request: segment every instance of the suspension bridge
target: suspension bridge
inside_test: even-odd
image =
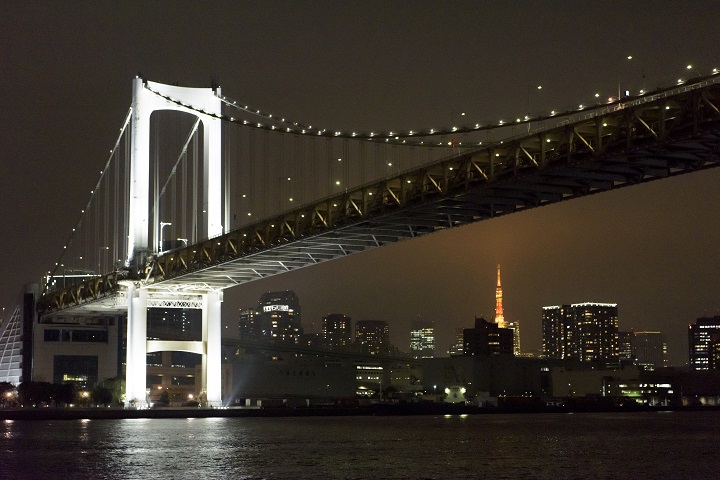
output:
[[[180,350],[203,354],[203,389],[210,405],[220,404],[220,306],[223,290],[244,283],[404,240],[547,204],[717,166],[720,161],[720,75],[712,74],[650,92],[545,115],[429,129],[361,132],[321,127],[265,112],[224,96],[218,86],[204,89],[164,85],[139,78],[133,80],[133,102],[89,200],[54,266],[48,272],[38,307],[39,315],[104,315],[128,311],[127,398],[143,401],[145,389],[145,355],[151,351]],[[147,340],[145,311],[150,307],[197,308],[203,311],[203,340],[196,342]]]

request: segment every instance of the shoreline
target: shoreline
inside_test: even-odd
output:
[[[221,408],[169,407],[139,410],[119,408],[17,408],[0,410],[0,420],[18,420],[31,421],[54,420],[84,420],[161,419],[204,418],[263,417],[355,416],[399,416],[422,415],[472,415],[495,414],[569,413],[631,413],[654,412],[720,412],[720,406],[652,407],[643,406],[621,407],[594,406],[552,407],[485,407],[445,404],[378,404],[369,406],[353,407],[287,407],[247,408],[241,407]]]

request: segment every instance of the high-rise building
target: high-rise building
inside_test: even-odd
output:
[[[515,356],[521,356],[520,337],[520,323],[518,320],[514,320],[506,323],[508,328],[513,330],[513,352]]]
[[[410,353],[415,358],[433,358],[435,354],[435,334],[434,327],[432,322],[413,321],[411,326],[410,337]]]
[[[549,358],[566,359],[574,359],[586,362],[598,361],[609,362],[616,362],[619,358],[618,329],[618,321],[617,304],[597,303],[591,302],[568,305],[543,307],[543,340],[544,352]]]
[[[708,317],[698,318],[695,323],[688,326],[689,355],[690,367],[694,370],[703,370],[716,369],[720,367],[717,363],[713,364],[713,352],[720,341],[720,316]]]
[[[631,329],[631,331],[618,331],[619,359],[630,364],[634,364],[635,356],[633,350],[633,341],[634,333]]]
[[[263,340],[263,328],[261,324],[261,319],[258,315],[258,311],[254,308],[248,308],[246,309],[240,309],[239,320],[239,338],[243,340],[259,341]]]
[[[634,332],[632,339],[632,344],[633,354],[636,364],[641,366],[648,370],[653,370],[665,366],[666,362],[665,342],[663,336],[660,332]]]
[[[335,314],[327,314],[322,320],[321,337],[324,345],[332,349],[342,349],[352,344],[352,322],[351,318],[343,314]]]
[[[289,291],[271,292],[267,292],[260,297],[258,304],[257,315],[260,320],[260,324],[262,328],[262,337],[267,340],[273,343],[284,343],[297,344],[302,333],[300,304],[299,299],[294,291]]]
[[[389,334],[389,327],[388,322],[376,320],[364,320],[356,322],[355,328],[355,340],[363,353],[374,354],[379,354],[388,353],[390,349]]]
[[[454,337],[455,341],[448,350],[448,356],[459,356],[464,355],[464,334],[462,328],[457,328],[455,331],[455,335]]]
[[[575,316],[577,324],[579,355],[580,361],[617,361],[619,357],[618,334],[618,315],[617,304],[595,303],[582,303],[571,306],[575,308]]]
[[[502,328],[496,323],[489,322],[482,318],[476,318],[474,328],[464,329],[463,333],[464,341],[464,355],[513,355],[513,330],[506,328]]]
[[[558,306],[549,306],[543,307],[542,316],[542,326],[543,352],[547,357],[557,359],[566,359],[575,358],[575,351],[573,346],[575,339],[575,328],[573,310],[569,305],[560,305]]]

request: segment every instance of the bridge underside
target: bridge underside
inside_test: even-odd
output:
[[[42,314],[80,306],[89,313],[116,308],[124,303],[118,279],[124,274],[150,288],[181,295],[199,290],[222,289],[403,240],[543,205],[713,167],[720,165],[720,86],[707,82],[682,91],[663,92],[634,102],[598,108],[581,119],[451,157],[317,202],[189,247],[165,253],[149,263],[145,272],[117,272],[44,296],[41,305]]]

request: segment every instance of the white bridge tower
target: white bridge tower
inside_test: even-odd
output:
[[[202,379],[201,398],[207,406],[221,406],[221,313],[222,291],[211,290],[205,286],[185,285],[181,288],[172,289],[136,281],[127,281],[127,304],[126,407],[147,407],[146,374],[147,353],[162,351],[185,351],[202,355]],[[150,218],[150,117],[155,110],[171,110],[189,113],[199,118],[203,125],[204,200],[208,239],[222,234],[222,176],[221,153],[221,101],[219,88],[192,88],[166,85],[134,78],[132,92],[131,163],[129,221],[127,265],[143,266],[148,254],[155,253],[156,242],[150,243],[150,226],[156,239],[160,228],[157,205],[153,207],[154,217],[151,225]],[[147,309],[152,307],[169,308],[196,308],[202,310],[202,341],[159,341],[147,339]]]

